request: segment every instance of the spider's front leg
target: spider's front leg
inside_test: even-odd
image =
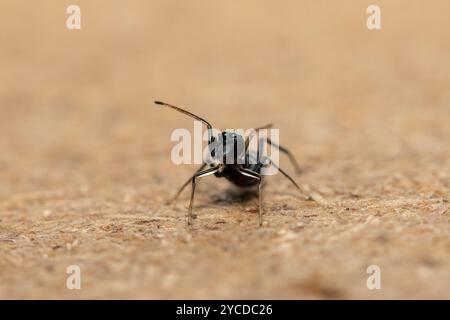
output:
[[[191,225],[192,217],[192,211],[194,199],[195,190],[196,186],[196,179],[199,178],[207,176],[215,173],[219,171],[219,167],[214,167],[201,171],[197,172],[193,175],[192,180],[192,189],[189,207],[188,211],[187,222],[188,225]]]
[[[262,211],[262,193],[261,189],[262,183],[262,176],[259,174],[250,170],[243,168],[241,168],[237,170],[243,175],[253,179],[258,180],[258,188],[259,208],[259,224],[261,227],[263,222]]]

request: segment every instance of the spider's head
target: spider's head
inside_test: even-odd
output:
[[[240,135],[234,132],[230,131],[224,131],[216,137],[212,137],[210,145],[211,157],[221,163],[226,164],[240,164],[244,163],[245,155],[245,145],[244,138]]]

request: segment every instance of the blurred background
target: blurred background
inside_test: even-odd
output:
[[[0,298],[70,297],[99,298],[408,298],[449,297],[448,216],[450,116],[450,3],[444,0],[350,1],[136,1],[46,1],[2,0],[0,19],[0,250]],[[291,187],[280,178],[266,195],[269,225],[265,230],[257,229],[254,203],[237,204],[217,190],[226,190],[226,183],[209,181],[198,201],[199,218],[194,232],[185,231],[184,218],[187,196],[181,199],[178,207],[157,209],[185,180],[195,168],[173,165],[170,160],[170,134],[174,128],[192,128],[192,120],[174,112],[152,106],[155,99],[182,106],[209,120],[217,128],[252,128],[271,122],[280,130],[280,142],[292,150],[306,170],[302,181],[315,186],[333,205],[326,209],[296,200],[282,192]],[[83,290],[76,292],[65,289],[65,265],[81,264],[86,272]],[[367,291],[365,267],[373,263],[383,264],[386,275],[382,292]],[[366,8],[373,3],[381,6],[382,30],[368,31]],[[66,29],[66,8],[73,3],[81,7],[81,30]]]

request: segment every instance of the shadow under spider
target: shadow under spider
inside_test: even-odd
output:
[[[210,201],[207,201],[211,204],[220,205],[227,205],[235,203],[242,204],[256,199],[257,201],[258,195],[257,188],[248,189],[246,188],[241,188],[231,185],[226,189],[222,191],[216,192],[210,196]],[[264,190],[264,185],[263,188]]]
[[[238,187],[238,186],[231,185],[227,188],[223,189],[216,189],[212,190],[202,197],[197,206],[199,208],[205,208],[211,205],[224,206],[235,204],[243,204],[252,201],[252,200],[257,201],[258,199],[258,192],[256,187],[251,189]],[[270,193],[273,196],[290,196],[294,198],[299,196],[295,192],[291,192],[288,190],[266,190],[267,184],[263,184],[262,191],[265,195]]]

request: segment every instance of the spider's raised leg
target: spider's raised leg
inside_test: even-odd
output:
[[[192,177],[190,177],[180,188],[176,194],[169,200],[166,203],[169,205],[173,203],[179,196],[182,192],[192,180]],[[198,173],[199,172],[205,168],[206,164],[207,163],[203,163],[200,168],[197,169],[194,174]]]
[[[196,172],[193,176],[191,180],[192,182],[192,190],[190,202],[188,211],[187,224],[189,225],[191,224],[192,216],[192,210],[193,206],[194,198],[196,183],[196,179],[199,178],[204,177],[215,173],[220,169],[217,167],[212,167],[214,168],[210,168],[203,171]]]
[[[263,222],[262,211],[262,193],[261,189],[262,183],[262,176],[259,174],[247,169],[241,168],[238,169],[238,170],[242,175],[258,180],[258,188],[259,208],[259,225],[261,226]]]

